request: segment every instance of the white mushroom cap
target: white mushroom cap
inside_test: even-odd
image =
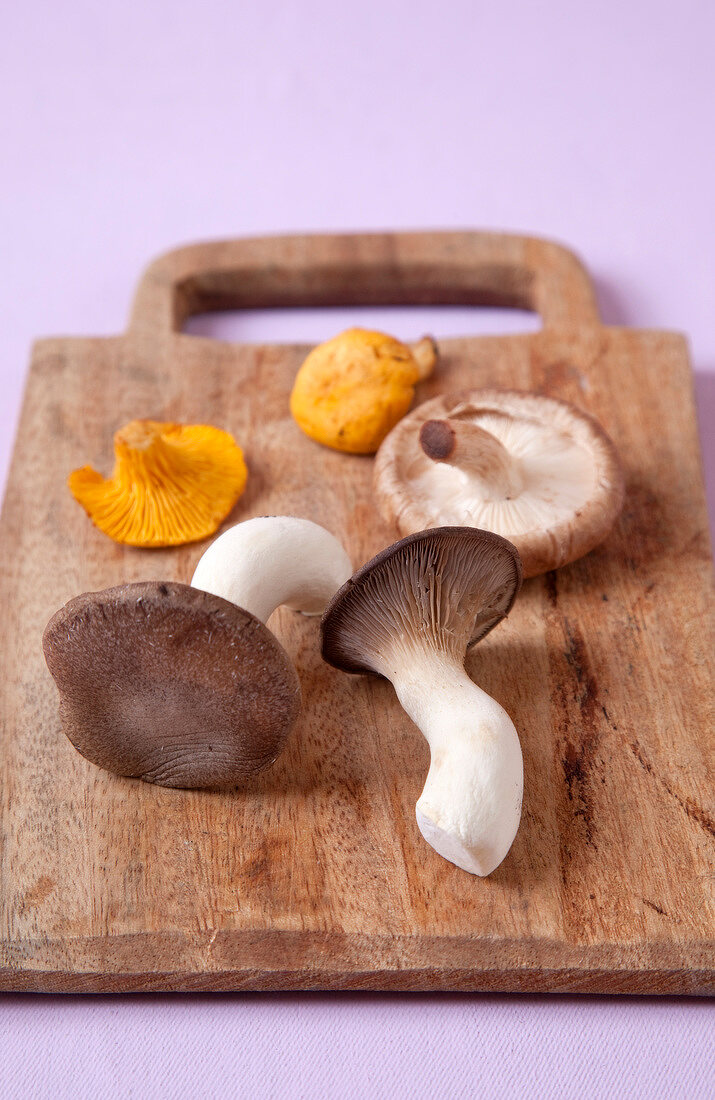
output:
[[[264,623],[278,606],[284,605],[309,614],[321,614],[331,597],[352,574],[352,565],[342,545],[329,531],[310,520],[289,516],[255,517],[228,529],[211,544],[198,562],[191,583],[194,587],[221,597],[248,611]]]
[[[493,390],[451,393],[426,402],[402,419],[384,441],[375,459],[374,486],[381,512],[404,535],[432,527],[462,525],[490,530],[510,540],[519,549],[525,577],[556,568],[585,554],[606,537],[622,506],[624,487],[621,466],[613,444],[596,420],[569,403],[535,394]]]

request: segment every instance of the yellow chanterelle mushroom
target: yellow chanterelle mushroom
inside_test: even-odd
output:
[[[301,429],[310,437],[320,443],[340,451],[361,454],[373,454],[388,433],[409,409],[417,382],[431,374],[436,361],[436,344],[427,336],[411,347],[382,332],[353,328],[318,346],[307,356],[296,377],[291,397],[291,413]]]
[[[115,468],[111,478],[105,479],[89,465],[75,471],[67,478],[70,490],[98,528],[117,542],[140,547],[158,547],[178,545],[203,539],[215,532],[245,488],[247,472],[241,449],[229,433],[207,425],[188,425],[136,419],[117,432],[114,438]]]

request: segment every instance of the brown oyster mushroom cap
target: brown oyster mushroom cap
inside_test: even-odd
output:
[[[235,785],[272,763],[280,753],[300,708],[299,679],[288,657],[272,633],[253,615],[221,598],[179,583],[142,582],[81,594],[62,607],[48,623],[43,638],[44,657],[60,692],[60,710],[63,730],[80,753],[99,766],[120,775],[140,778],[162,786],[198,788]]]
[[[567,402],[526,392],[491,390],[458,391],[429,400],[405,416],[384,440],[375,459],[374,490],[383,516],[403,535],[428,528],[457,524],[492,530],[512,542],[521,556],[525,578],[556,568],[585,555],[604,539],[621,510],[624,493],[623,471],[614,445],[595,418]]]
[[[335,594],[325,610],[321,624],[323,660],[347,672],[387,674],[386,666],[397,649],[404,651],[422,647],[443,651],[463,663],[466,650],[480,640],[510,612],[522,581],[521,561],[515,547],[500,535],[470,527],[441,527],[415,533],[388,547],[363,566]]]

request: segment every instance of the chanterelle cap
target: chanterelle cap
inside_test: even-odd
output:
[[[511,609],[521,583],[521,565],[517,549],[505,539],[493,533],[468,527],[440,527],[412,534],[382,551],[364,566],[335,594],[325,611],[321,625],[323,658],[329,663],[348,672],[385,674],[385,663],[398,647],[406,653],[416,644],[455,654],[461,662],[467,649],[486,635]]]
[[[178,583],[143,582],[82,594],[61,608],[48,623],[43,638],[44,657],[60,692],[60,711],[64,732],[82,755],[106,770],[171,787],[206,787],[232,785],[272,763],[281,750],[300,707],[300,684],[289,658],[270,631],[255,616],[217,596]]]
[[[402,534],[450,524],[468,525],[497,532],[518,547],[526,577],[570,563],[596,546],[607,534],[621,509],[625,481],[614,445],[594,418],[569,403],[535,394],[493,390],[473,390],[443,395],[425,403],[403,418],[383,441],[375,461],[374,488],[381,512]]]

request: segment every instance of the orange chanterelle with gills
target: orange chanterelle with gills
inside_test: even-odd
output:
[[[139,547],[167,547],[200,540],[214,533],[230,512],[246,485],[247,471],[241,448],[229,433],[208,425],[189,425],[145,419],[132,421],[116,433],[114,439],[115,467],[111,478],[106,479],[89,465],[75,471],[67,478],[70,490],[98,528],[117,542]]]

